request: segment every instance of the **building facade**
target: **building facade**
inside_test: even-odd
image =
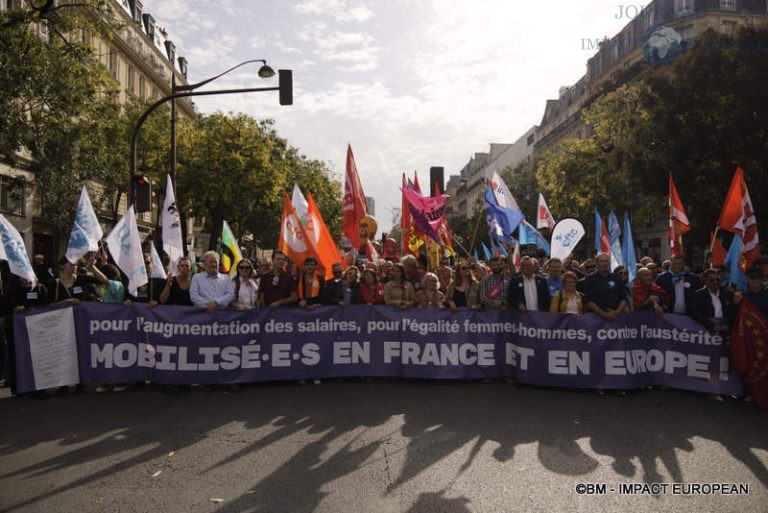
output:
[[[601,40],[582,40],[587,49],[595,48],[598,52],[586,62],[586,73],[572,85],[561,87],[557,98],[546,101],[540,125],[529,130],[512,145],[518,148],[514,158],[507,158],[508,163],[524,157],[532,162],[544,153],[555,151],[564,140],[574,138],[584,139],[591,136],[591,129],[581,120],[581,112],[601,95],[637,78],[643,68],[642,64],[646,59],[644,47],[649,36],[662,26],[669,27],[687,44],[691,44],[706,31],[710,29],[727,34],[735,33],[740,26],[765,26],[768,21],[768,0],[652,0],[614,37]],[[451,209],[454,215],[471,216],[478,194],[478,185],[494,168],[490,154],[484,153],[475,155],[460,172],[449,179],[447,190],[453,194]],[[635,238],[643,254],[653,254],[665,259],[669,255],[668,222],[663,214],[656,219],[641,220],[633,225]],[[531,153],[521,152],[523,139],[532,143]]]
[[[94,56],[104,66],[119,85],[118,102],[124,103],[131,99],[156,100],[171,93],[172,74],[176,75],[176,84],[186,84],[187,60],[176,54],[176,48],[165,29],[157,25],[153,16],[145,11],[142,0],[110,0],[105,11],[99,13],[102,18],[94,20],[106,27],[118,27],[105,35],[98,31],[80,30],[64,37],[78,39],[92,48]],[[0,210],[21,233],[31,254],[43,254],[48,262],[53,262],[62,254],[68,239],[68,233],[62,233],[51,223],[46,220],[45,213],[35,189],[35,176],[24,164],[25,155],[22,149],[20,163],[12,167],[7,163],[0,161]],[[117,221],[109,211],[100,211],[97,206],[104,189],[97,183],[88,183],[87,187],[106,234]],[[193,119],[196,115],[194,104],[187,99],[177,101],[177,115]],[[40,37],[48,42],[52,36],[47,23],[43,21],[36,28]],[[23,0],[4,0],[0,5],[1,10],[24,7]],[[137,215],[140,225],[146,228],[155,222],[150,212]],[[120,213],[125,211],[126,201],[124,197],[119,208]]]

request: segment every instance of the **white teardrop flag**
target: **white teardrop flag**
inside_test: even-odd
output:
[[[585,233],[582,223],[575,219],[571,218],[564,218],[553,229],[551,241],[551,258],[558,258],[562,261],[570,255]]]

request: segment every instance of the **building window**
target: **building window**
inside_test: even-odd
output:
[[[112,49],[110,49],[109,53],[108,68],[111,75],[115,80],[119,80],[118,75],[119,70],[118,67],[118,57],[117,53]]]
[[[721,9],[734,10],[736,9],[736,1],[734,0],[720,0],[720,7]]]
[[[129,65],[127,75],[127,91],[131,94],[135,94],[135,72],[133,66]]]
[[[690,42],[693,40],[694,36],[694,30],[693,25],[689,25],[687,26],[682,28],[680,32],[681,37],[685,41]]]
[[[723,31],[725,34],[732,35],[736,33],[737,23],[738,22],[732,21],[723,21],[722,24]]]
[[[652,8],[648,8],[647,11],[646,17],[647,21],[647,25],[646,30],[650,31],[651,30],[655,28],[655,10]]]
[[[38,22],[38,33],[42,40],[46,42],[50,40],[48,20],[44,19],[40,19]]]
[[[527,139],[527,146],[529,146],[533,144],[534,142],[535,134],[530,134]]]
[[[676,15],[681,16],[687,15],[693,13],[693,0],[675,0],[675,11]]]
[[[144,76],[140,74],[139,79],[139,96],[141,99],[145,99],[146,95],[146,81]]]
[[[3,175],[0,178],[0,210],[12,214],[19,216],[25,216],[25,211],[24,199],[26,196],[26,180],[22,177],[14,177]]]

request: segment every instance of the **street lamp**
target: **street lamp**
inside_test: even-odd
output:
[[[193,90],[213,81],[241,66],[253,62],[262,62],[263,66],[259,70],[259,77],[274,76],[274,71],[268,66],[264,60],[250,60],[239,64],[213,77],[195,84],[175,86],[175,71],[172,75],[172,93],[156,101],[145,110],[135,124],[131,136],[129,161],[130,177],[128,193],[128,202],[129,206],[134,203],[135,195],[135,178],[136,174],[138,135],[143,124],[149,115],[161,105],[178,98],[198,96],[232,94],[266,91],[279,91],[279,99],[280,105],[292,105],[293,101],[292,90],[292,70],[278,70],[279,83],[277,87],[246,88],[219,90],[195,91]],[[172,105],[172,143],[171,169],[175,187],[176,146],[175,141],[175,109]]]
[[[194,84],[176,85],[176,72],[172,70],[171,91],[172,95],[179,92],[192,91],[215,80],[244,65],[256,62],[261,62],[262,64],[257,73],[260,78],[272,78],[275,74],[274,70],[267,64],[265,59],[255,59],[242,62],[215,76]],[[176,102],[174,98],[171,102],[171,122],[170,143],[171,147],[170,164],[170,172],[174,189],[174,194],[176,194],[176,179],[177,157],[176,130],[177,115],[176,110]],[[178,196],[176,196],[178,203]]]

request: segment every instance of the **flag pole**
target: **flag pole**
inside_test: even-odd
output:
[[[474,229],[474,231],[471,244],[470,245],[470,251],[473,249],[476,241],[477,233],[479,228],[480,222],[482,218],[478,214],[478,220]]]
[[[717,238],[719,227],[717,224],[716,227],[710,242],[710,255],[712,254],[714,246],[715,241]],[[711,255],[710,258],[711,260]]]

